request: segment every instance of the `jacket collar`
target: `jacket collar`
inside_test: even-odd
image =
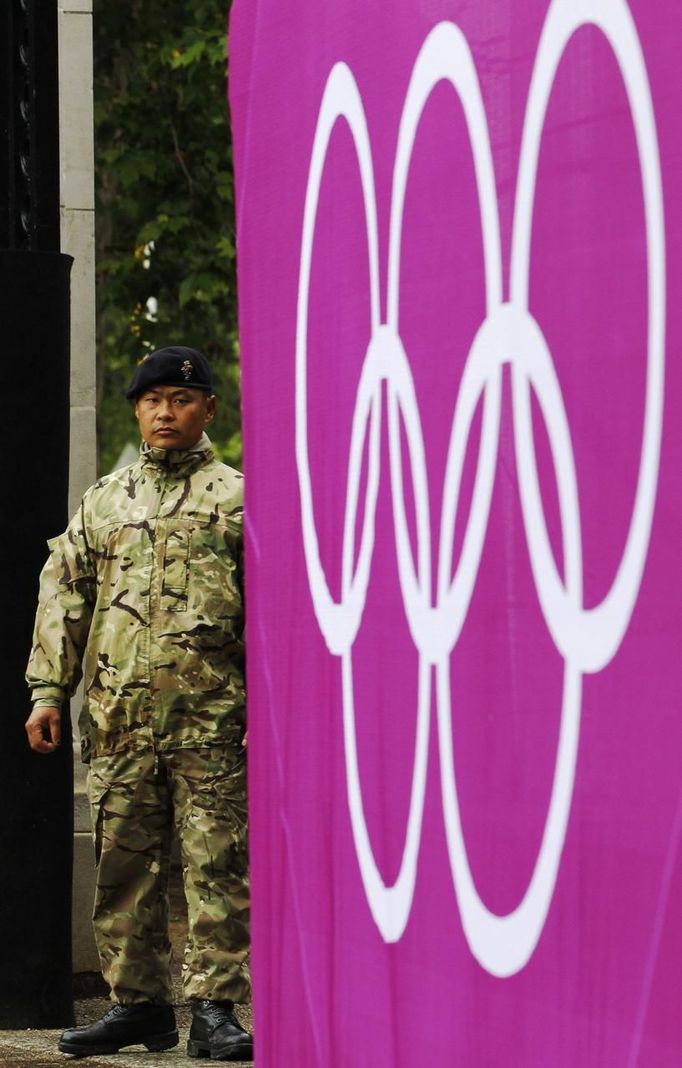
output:
[[[181,450],[160,448],[151,446],[143,441],[140,447],[140,459],[143,466],[148,466],[179,477],[185,477],[213,458],[214,454],[210,440],[205,432],[191,449]]]

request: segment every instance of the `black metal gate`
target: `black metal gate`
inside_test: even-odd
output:
[[[3,704],[0,727],[0,1029],[60,1026],[72,1021],[71,958],[72,757],[68,726],[64,744],[54,758],[41,759],[27,747],[23,724],[29,712],[29,695],[23,677],[30,646],[39,572],[47,554],[46,539],[62,531],[66,521],[69,426],[69,257],[60,253],[58,56],[57,0],[0,0],[0,373],[2,385],[0,488],[0,663],[2,667]]]
[[[2,52],[0,64],[0,248],[53,251],[59,250],[59,186],[57,5],[55,0],[4,0],[0,6],[0,39]]]

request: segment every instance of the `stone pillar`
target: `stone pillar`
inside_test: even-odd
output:
[[[95,263],[92,0],[59,0],[59,116],[61,249],[74,258],[71,280],[71,414],[69,488],[69,515],[73,514],[85,489],[96,480],[96,396],[95,309]],[[90,921],[94,888],[94,861],[85,788],[85,768],[80,762],[80,748],[77,725],[74,721],[74,772],[75,792],[74,815],[73,957],[74,973],[98,972],[99,966]],[[75,721],[80,705],[80,693],[71,702]]]

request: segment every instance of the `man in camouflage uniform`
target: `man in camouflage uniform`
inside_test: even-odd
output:
[[[153,1050],[167,1049],[178,1043],[170,983],[167,891],[172,825],[179,835],[188,912],[188,938],[182,984],[194,1012],[187,1052],[220,1060],[251,1059],[251,1038],[236,1021],[232,1005],[248,998],[249,905],[246,855],[245,728],[242,573],[243,480],[240,474],[216,460],[204,430],[216,410],[209,364],[197,351],[178,346],[153,353],[139,365],[129,390],[143,439],[139,460],[92,485],[65,533],[49,543],[50,556],[42,574],[33,646],[27,672],[34,707],[26,725],[29,742],[36,752],[51,753],[60,741],[60,708],[84,675],[85,700],[80,722],[84,760],[90,762],[89,783],[97,866],[94,926],[103,971],[115,1006],[95,1025],[66,1031],[59,1049],[78,1055],[110,1053],[140,1041]]]

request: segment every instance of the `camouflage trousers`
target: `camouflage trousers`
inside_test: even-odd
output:
[[[88,787],[93,820],[97,873],[93,923],[103,974],[110,986],[112,1000],[128,1004],[145,1001],[171,1003],[168,883],[173,824],[179,837],[188,914],[188,937],[183,968],[183,990],[186,997],[241,1002],[249,999],[250,981],[245,961],[249,950],[249,898],[246,833],[246,765],[245,752],[233,745],[158,752],[138,752],[95,758],[91,764]]]

